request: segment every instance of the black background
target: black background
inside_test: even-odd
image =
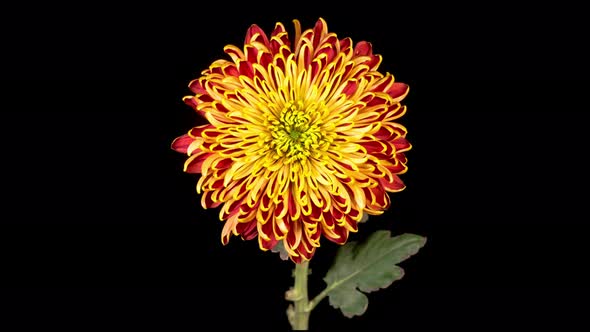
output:
[[[83,331],[92,329],[186,331],[222,329],[287,330],[285,291],[291,284],[291,263],[278,260],[278,255],[259,252],[256,243],[233,238],[225,248],[218,240],[222,225],[217,219],[217,210],[203,210],[194,188],[198,177],[182,173],[183,156],[169,149],[171,141],[197,123],[197,115],[180,100],[190,92],[186,85],[214,60],[225,56],[221,50],[226,43],[241,46],[246,29],[254,22],[269,32],[279,20],[290,30],[292,18],[300,19],[304,28],[311,27],[320,16],[326,19],[330,31],[357,41],[369,40],[384,60],[380,68],[411,86],[407,113],[402,119],[414,148],[408,154],[410,171],[402,177],[408,188],[392,197],[393,205],[383,216],[371,218],[351,240],[359,240],[375,229],[390,229],[395,235],[407,232],[426,236],[429,242],[418,254],[402,264],[407,275],[391,287],[369,295],[370,303],[366,315],[348,320],[324,301],[311,313],[312,330],[383,328],[401,331],[442,329],[469,330],[554,327],[569,331],[587,325],[588,265],[587,167],[588,55],[584,50],[585,24],[578,8],[439,6],[414,8],[340,5],[338,9],[297,4],[269,7],[259,4],[166,7],[144,4],[134,8],[112,6],[21,8],[3,12],[1,85],[2,221],[0,232],[1,325],[23,331],[35,326]],[[311,265],[310,294],[316,294],[337,247],[324,240]]]

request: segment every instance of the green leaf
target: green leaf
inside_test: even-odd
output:
[[[380,230],[373,233],[364,243],[351,242],[347,243],[338,250],[333,264],[323,279],[327,284],[326,291],[329,297],[329,302],[335,309],[340,309],[345,316],[350,318],[356,315],[361,315],[366,311],[368,304],[368,297],[363,293],[369,293],[390,286],[393,282],[402,278],[404,274],[403,269],[396,265],[418,252],[425,244],[427,238],[412,234],[403,234],[392,238],[389,231]]]
[[[289,257],[288,253],[284,247],[283,242],[284,241],[279,241],[271,250],[271,252],[276,253],[278,253],[281,259],[284,260],[288,260],[289,258]]]

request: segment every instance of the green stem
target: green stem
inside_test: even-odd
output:
[[[293,330],[308,330],[310,310],[309,308],[308,293],[308,268],[309,262],[305,261],[299,264],[296,264],[294,276],[295,282],[292,291],[292,299],[294,303],[294,311],[290,320]]]

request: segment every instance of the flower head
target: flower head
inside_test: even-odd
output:
[[[201,174],[196,187],[204,208],[221,207],[219,217],[225,222],[221,236],[223,244],[227,244],[232,234],[247,240],[257,238],[261,249],[272,249],[280,240],[294,263],[311,259],[322,236],[338,244],[346,243],[350,232],[356,232],[363,214],[378,215],[389,207],[390,199],[387,192],[403,191],[404,185],[398,176],[407,170],[405,153],[412,146],[406,139],[406,128],[395,121],[405,113],[406,107],[400,104],[410,88],[405,84],[395,82],[391,74],[377,71],[382,59],[380,55],[373,54],[371,44],[364,41],[354,44],[350,38],[338,39],[336,34],[328,32],[326,22],[320,18],[312,29],[302,31],[298,21],[294,19],[295,35],[291,40],[283,24],[277,23],[269,37],[257,24],[247,30],[243,49],[228,44],[224,49],[231,59],[216,60],[201,73],[201,77],[190,82],[189,87],[194,94],[184,97],[184,101],[209,122],[193,129],[173,141],[172,148],[188,155],[184,168],[184,172]]]

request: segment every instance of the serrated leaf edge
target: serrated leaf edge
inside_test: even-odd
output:
[[[378,258],[373,260],[368,264],[364,264],[361,268],[356,270],[348,276],[338,281],[334,282],[332,287],[329,286],[325,289],[330,289],[326,292],[328,293],[334,289],[347,282],[354,277],[363,271],[369,266],[373,264],[381,259],[393,251],[399,248],[402,245],[397,245],[378,257]],[[400,262],[405,260],[417,253],[426,243],[426,238],[418,235],[412,234],[408,234],[408,233],[393,237],[389,236],[392,234],[388,231],[383,231],[387,233],[390,239],[398,239],[405,236],[409,235],[418,237],[420,241],[418,248],[413,252],[403,258]],[[358,250],[358,247],[354,248]],[[324,279],[325,282],[325,276]]]

